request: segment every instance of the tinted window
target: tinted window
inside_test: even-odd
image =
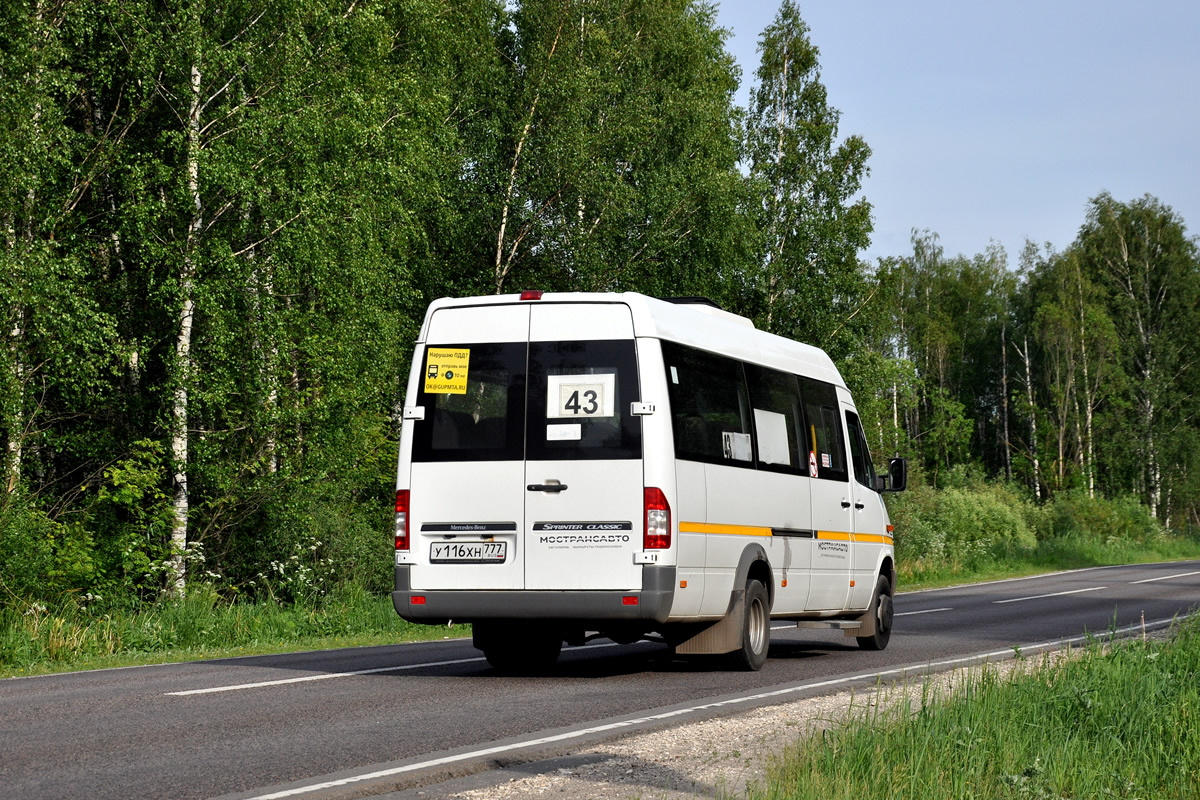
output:
[[[760,468],[793,473],[808,472],[802,432],[804,428],[802,404],[797,379],[793,375],[746,363],[744,367],[748,383],[750,401],[754,421],[757,462]]]
[[[678,458],[753,467],[754,455],[751,433],[750,410],[740,361],[730,359],[668,342],[661,342],[666,369],[676,452]]]
[[[414,424],[413,461],[520,460],[524,458],[523,428],[524,424],[526,343],[492,343],[427,347],[417,403],[425,408],[425,419]]]
[[[641,458],[641,420],[630,413],[631,403],[639,399],[638,374],[633,339],[605,341],[532,342],[529,348],[528,458],[534,460]]]
[[[806,378],[799,378],[805,409],[805,419],[807,427],[809,454],[818,466],[818,478],[844,481],[848,480],[844,441],[837,406],[836,391],[832,385]]]
[[[864,433],[858,416],[851,412],[847,412],[846,417],[849,434],[851,456],[856,480],[864,486],[874,489],[875,473]]]
[[[630,403],[640,398],[633,340],[610,341],[467,344],[442,347],[427,346],[417,404],[425,407],[425,419],[414,424],[413,461],[443,461],[595,459],[641,458],[641,421],[630,414]]]

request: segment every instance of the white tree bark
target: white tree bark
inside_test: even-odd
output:
[[[1094,412],[1097,405],[1098,387],[1092,384],[1087,343],[1087,331],[1085,321],[1085,306],[1081,270],[1076,260],[1079,310],[1081,363],[1083,378],[1084,443],[1082,449],[1083,466],[1090,498],[1095,498],[1095,480],[1093,426]]]
[[[1037,416],[1033,390],[1031,361],[1028,337],[1023,338],[1024,350],[1018,349],[1024,364],[1026,396],[1030,419],[1030,438],[1029,449],[1033,470],[1033,486],[1036,499],[1040,502],[1042,498],[1040,462],[1037,450]]]
[[[171,431],[174,478],[173,515],[171,541],[170,579],[173,592],[182,597],[186,589],[186,567],[184,556],[188,542],[188,512],[189,406],[188,387],[192,371],[191,349],[195,302],[196,251],[203,224],[203,206],[199,186],[200,127],[201,101],[201,72],[198,62],[193,62],[190,72],[190,95],[186,134],[187,147],[186,154],[187,185],[192,207],[184,257],[181,264],[179,282],[182,299],[178,319],[178,332],[175,351],[177,373],[172,406]]]
[[[1002,393],[1001,404],[1004,459],[1006,480],[1011,480],[1012,476],[1011,453],[1011,443],[1009,427],[1009,413],[1007,351],[1007,320],[1002,325],[1001,336]]]
[[[523,128],[516,145],[501,215],[494,265],[494,275],[496,294],[501,294],[506,279],[511,270],[519,246],[524,234],[520,232],[511,243],[505,257],[505,248],[509,216],[512,208],[521,156],[525,145],[531,132],[540,98],[540,92],[534,96]],[[547,57],[547,70],[549,69],[561,37],[562,28],[561,22]]]

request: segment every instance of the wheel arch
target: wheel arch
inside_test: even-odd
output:
[[[770,561],[765,550],[760,543],[755,542],[747,545],[741,555],[735,576],[733,593],[730,600],[731,610],[737,599],[738,592],[744,590],[749,580],[759,580],[766,588],[769,606],[773,608],[775,596],[775,586]]]
[[[894,554],[886,554],[883,558],[877,574],[885,576],[889,579],[893,594],[897,589],[897,575],[894,558]]]

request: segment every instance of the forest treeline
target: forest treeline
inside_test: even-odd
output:
[[[528,288],[708,296],[769,330],[828,349],[856,393],[876,456],[907,455],[929,487],[966,470],[1006,482],[1032,504],[1063,494],[1136,499],[1166,526],[1200,525],[1200,469],[1195,332],[1200,329],[1200,264],[1182,219],[1154,197],[1088,200],[1077,239],[1060,250],[1030,245],[1015,261],[995,246],[976,256],[945,255],[932,232],[914,232],[912,252],[864,264],[872,211],[861,190],[871,151],[861,137],[841,134],[805,24],[789,0],[760,38],[761,66],[745,79],[728,53],[711,4],[690,0],[21,0],[0,7],[0,602],[62,597],[136,603],[200,580],[229,595],[297,597],[346,581],[387,590],[390,510],[402,394],[413,343],[426,304],[437,296],[502,293]],[[745,110],[733,101],[740,80],[753,86]]]

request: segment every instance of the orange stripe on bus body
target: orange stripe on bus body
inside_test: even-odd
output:
[[[768,527],[681,521],[678,528],[681,533],[698,533],[731,535],[772,536],[772,529]],[[820,530],[816,532],[816,538],[820,540],[827,540],[846,541],[892,545],[894,540],[891,536],[883,535]]]
[[[690,522],[680,521],[679,526],[680,532],[744,535],[759,536],[772,536],[772,530],[768,527]]]

